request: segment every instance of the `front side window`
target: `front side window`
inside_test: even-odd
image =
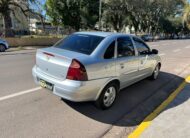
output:
[[[122,38],[118,38],[117,43],[118,41],[118,49],[117,47],[118,51],[117,50],[118,53],[118,58],[126,57],[135,56],[135,50],[132,42],[130,38],[128,37],[120,37]]]
[[[142,41],[139,39],[134,37],[133,39],[136,47],[138,51],[139,54],[142,55],[148,54],[150,51],[149,47]]]
[[[114,55],[115,51],[115,41],[113,41],[109,46],[106,51],[104,55],[105,60],[106,59],[110,59],[114,58],[115,53]]]
[[[97,36],[93,35],[79,34],[73,34],[62,40],[56,44],[55,43],[55,47],[62,49],[63,49],[76,52],[85,54],[90,55],[96,48],[104,38],[104,37]]]

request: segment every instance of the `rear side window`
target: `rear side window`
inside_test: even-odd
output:
[[[106,51],[104,55],[104,59],[110,59],[114,58],[115,48],[115,41],[113,41],[109,46]]]
[[[104,38],[104,37],[97,36],[91,35],[75,34],[73,34],[62,40],[56,44],[55,43],[55,47],[62,49],[63,49],[76,52],[85,54],[90,55],[96,48]]]
[[[137,49],[140,55],[142,55],[146,54],[150,52],[150,48],[142,41],[139,39],[134,37],[133,39]]]
[[[118,38],[117,43],[118,41],[118,58],[126,57],[135,56],[135,50],[132,42],[130,38],[128,37],[120,37],[122,38]]]

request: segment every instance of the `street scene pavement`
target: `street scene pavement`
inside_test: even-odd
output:
[[[186,138],[190,137],[190,130],[189,132],[190,124],[190,119],[189,121],[190,112],[189,108],[190,102],[190,79],[189,80],[188,78],[187,83],[183,89],[180,93],[167,107],[160,115],[153,120],[151,126],[142,133],[141,138],[182,138]]]
[[[162,59],[162,66],[159,78],[155,81],[151,81],[148,79],[143,80],[121,91],[114,106],[108,110],[104,111],[97,109],[91,102],[75,103],[60,99],[60,97],[53,95],[51,91],[39,87],[35,85],[32,76],[32,68],[35,63],[35,55],[36,49],[25,50],[0,53],[0,78],[0,86],[1,90],[0,95],[0,133],[0,137],[6,138],[19,137],[23,138],[38,137],[65,137],[69,138],[108,137],[127,137],[143,120],[150,113],[168,97],[179,85],[190,72],[190,40],[165,40],[161,41],[149,42],[148,44],[151,48],[159,50],[159,54]],[[181,111],[181,106],[183,106],[183,111],[188,108],[188,94],[187,91],[189,87],[188,85],[182,93],[182,99],[183,100],[177,103],[178,106],[171,104],[164,113],[172,115],[171,119],[175,116],[179,115]],[[146,130],[142,136],[147,137],[153,137],[157,134],[156,129],[160,127],[156,121],[163,120],[162,126],[166,118],[162,116],[154,121],[152,127]],[[188,127],[188,120],[181,120],[184,126]],[[172,131],[172,127],[166,126],[167,128],[162,131]],[[184,119],[186,118],[185,113],[183,117],[179,117]],[[183,98],[183,93],[187,96],[186,98]],[[122,134],[115,133],[117,132],[122,131]],[[171,121],[171,125],[176,124]],[[181,128],[179,131],[183,131]],[[178,132],[182,135],[183,133]]]

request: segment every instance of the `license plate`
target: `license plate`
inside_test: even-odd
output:
[[[44,88],[46,88],[50,90],[53,90],[53,84],[50,83],[40,79],[39,82],[40,86]]]

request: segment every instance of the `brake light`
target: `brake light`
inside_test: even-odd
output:
[[[66,78],[70,80],[83,81],[87,81],[88,79],[87,73],[85,68],[84,65],[81,64],[78,60],[74,59],[73,61],[72,59],[72,62],[68,70],[67,76]]]

